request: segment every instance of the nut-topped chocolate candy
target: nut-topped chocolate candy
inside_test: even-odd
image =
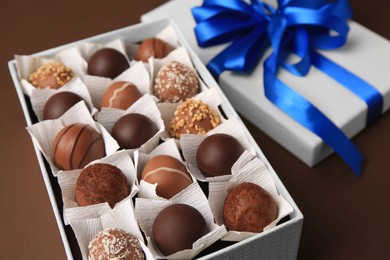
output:
[[[109,78],[113,79],[119,75],[124,71],[130,67],[128,62],[126,58],[122,53],[117,50],[110,48],[103,48],[94,53],[90,58],[88,62],[88,74],[91,75]]]
[[[38,68],[35,72],[29,75],[28,80],[31,84],[37,88],[48,88],[57,89],[61,87],[70,81],[74,77],[74,73],[67,67],[63,64],[59,62],[53,62],[51,63],[47,63]]]
[[[137,101],[143,94],[139,90],[133,83],[124,81],[118,81],[120,82],[115,82],[110,85],[105,92],[101,100],[101,107],[114,108],[125,110]]]
[[[52,119],[56,119],[63,115],[64,113],[77,103],[83,100],[83,98],[76,94],[76,93],[64,91],[65,92],[60,92],[55,94],[49,98],[46,102],[44,106],[43,113],[43,119],[45,120]]]
[[[156,78],[154,88],[154,93],[158,98],[162,102],[167,102],[174,103],[178,102],[183,101],[194,96],[198,93],[199,87],[199,83],[195,71],[183,64],[176,61],[172,61],[172,62],[162,67],[159,71]]]
[[[244,151],[243,146],[233,137],[227,134],[218,133],[220,134],[214,134],[209,136],[202,141],[199,146],[196,155],[196,161],[199,169],[205,177],[213,177],[231,174],[231,169],[233,165],[238,159]]]
[[[170,131],[172,136],[179,139],[181,134],[205,134],[212,129],[216,127],[220,124],[220,118],[217,113],[201,100],[188,99],[178,106],[175,111],[171,123],[171,127]]]
[[[159,59],[163,58],[169,54],[173,49],[174,51],[174,47],[162,40],[157,38],[150,38],[143,40],[139,47],[138,48],[135,55],[135,60],[146,62],[148,62],[149,57],[154,57]]]

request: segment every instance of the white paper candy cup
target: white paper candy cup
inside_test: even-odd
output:
[[[50,165],[53,174],[55,177],[60,170],[53,162],[53,157],[52,144],[57,134],[66,126],[76,123],[82,123],[87,124],[95,129],[102,135],[104,141],[106,157],[112,154],[120,147],[117,143],[102,125],[94,121],[89,111],[84,102],[79,102],[58,119],[42,121],[26,128],[30,134],[34,143],[38,146],[41,151]]]
[[[57,176],[59,184],[61,188],[64,205],[63,207],[64,213],[64,220],[65,224],[69,224],[71,221],[100,216],[99,214],[106,212],[110,207],[107,202],[89,206],[80,207],[77,203],[75,197],[76,182],[82,171],[82,168],[77,170],[67,171],[60,171]],[[138,191],[135,168],[134,167],[133,162],[127,152],[123,150],[101,159],[94,161],[87,165],[87,166],[98,163],[104,163],[116,166],[120,169],[126,178],[128,185],[130,188],[130,195],[126,198],[133,198]]]
[[[278,192],[274,182],[268,170],[263,162],[259,158],[254,158],[253,160],[240,169],[239,173],[232,176],[230,180],[226,182],[211,182],[209,185],[209,196],[208,200],[216,222],[219,225],[223,225],[223,207],[225,199],[229,191],[241,183],[246,182],[250,182],[258,185],[268,192],[270,194],[277,204],[278,208],[277,218],[264,229],[265,230],[275,227],[278,222],[284,217],[293,212],[293,208]],[[246,232],[228,231],[228,233],[221,239],[227,241],[241,241],[259,233]]]
[[[178,194],[169,200],[150,199],[142,198],[136,198],[136,202],[135,213],[141,228],[144,231],[148,241],[148,246],[153,255],[157,259],[191,259],[226,234],[226,230],[224,226],[219,226],[214,223],[213,216],[211,212],[210,207],[204,194],[199,185],[190,185],[188,189]],[[153,234],[152,229],[155,218],[163,209],[172,204],[184,204],[192,206],[200,212],[204,218],[210,232],[193,243],[193,248],[180,251],[168,256],[164,256],[155,245],[153,241]]]

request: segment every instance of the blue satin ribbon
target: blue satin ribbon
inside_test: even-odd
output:
[[[273,52],[266,59],[264,63],[264,92],[266,97],[279,108],[322,139],[326,143],[350,166],[356,175],[361,175],[363,157],[357,148],[337,126],[310,102],[290,87],[277,78],[277,74],[281,67],[297,76],[305,76],[309,71],[312,65],[345,87],[365,102],[368,106],[367,123],[372,123],[381,115],[383,103],[383,97],[375,88],[354,74],[318,53],[316,49],[330,50],[343,46],[346,42],[349,29],[348,20],[352,15],[348,0],[337,0],[330,2],[326,0],[278,0],[278,9],[259,0],[253,0],[249,3],[239,0],[204,0],[203,5],[192,9],[193,15],[197,23],[195,33],[200,47],[206,47],[226,43],[232,43],[208,63],[207,67],[217,80],[219,76],[225,70],[244,72],[251,72],[262,58],[266,50],[271,47]],[[291,54],[298,56],[298,61],[292,64],[287,62],[287,57]]]

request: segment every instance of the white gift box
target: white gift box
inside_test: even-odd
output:
[[[291,214],[275,227],[258,234],[250,238],[205,255],[200,259],[249,259],[254,256],[259,259],[295,259],[297,256],[299,243],[303,221],[303,216],[286,189],[243,123],[239,120],[247,137],[249,142],[253,147],[257,156],[267,167],[278,191],[288,202],[292,206],[293,210]],[[222,102],[219,107],[228,118],[235,117],[239,119],[237,114],[227,99],[194,51],[188,48],[189,45],[175,23],[171,20],[161,20],[156,22],[140,24],[128,27],[86,39],[81,42],[101,43],[107,42],[115,39],[120,38],[129,43],[139,42],[143,39],[154,36],[170,25],[176,33],[180,44],[188,49],[192,61],[199,75],[208,87],[214,89],[218,92]],[[57,180],[50,172],[50,168],[36,145],[35,145],[35,149],[49,196],[62,238],[68,259],[73,259],[77,254],[79,249],[74,240],[74,234],[70,227],[64,225],[62,218],[61,194],[59,188]],[[16,62],[13,60],[9,62],[9,67],[21,105],[25,115],[28,127],[37,121],[31,106],[29,98],[23,92],[16,68]],[[33,55],[50,57],[61,51],[74,46],[80,43],[79,41],[35,54]]]
[[[219,82],[222,90],[237,111],[264,132],[308,165],[313,166],[329,155],[333,151],[320,138],[305,128],[276,107],[263,94],[263,59],[250,75],[235,74],[231,72],[225,72],[220,75]],[[284,70],[279,71],[278,77],[284,82],[310,101],[339,127],[350,139],[366,127],[367,105],[361,100],[344,87],[317,69],[311,68],[309,74],[304,77],[297,77]],[[383,107],[384,112],[390,107],[390,82],[389,73],[385,71],[390,67],[390,42],[357,23],[350,20],[349,24],[350,28],[347,44],[340,49],[320,52],[326,57],[357,75],[375,87],[384,97]],[[225,48],[227,44],[204,48],[199,47],[193,30],[196,24],[191,12],[192,7],[201,6],[203,1],[199,0],[188,1],[182,0],[171,1],[142,16],[142,21],[150,21],[169,17],[176,21],[183,35],[204,64],[208,62]],[[268,0],[268,2],[276,6],[275,0]],[[264,57],[269,57],[267,53]]]

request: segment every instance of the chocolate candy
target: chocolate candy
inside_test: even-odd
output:
[[[77,103],[83,100],[80,96],[72,92],[59,92],[50,97],[47,101],[44,106],[43,113],[43,119],[45,120],[52,119],[56,119],[63,115],[65,112]]]
[[[164,198],[169,199],[187,187],[192,183],[191,177],[186,168],[180,161],[175,158],[171,156],[165,155],[160,155],[154,157],[147,162],[142,172],[142,179],[147,182],[154,184],[157,183],[156,191],[157,195]]]
[[[211,109],[208,105],[199,100],[188,99],[177,107],[174,113],[171,123],[171,127],[170,132],[173,137],[179,139],[181,134],[206,134],[210,130],[214,128],[220,124],[220,119],[217,113]]]
[[[262,232],[264,228],[277,218],[277,205],[270,194],[259,186],[253,183],[244,182],[232,189],[228,194],[224,201],[223,214],[224,223],[228,230],[247,232]]]
[[[135,113],[130,113],[132,114],[127,114],[121,117],[114,125],[111,133],[113,137],[118,143],[121,149],[133,149],[139,147],[155,135],[158,131],[157,127],[153,121],[144,115]]]
[[[154,94],[158,97],[161,102],[169,102],[174,103],[184,101],[188,98],[195,96],[198,92],[199,87],[199,83],[196,74],[194,70],[176,61],[172,61],[172,62],[162,67],[159,71],[156,78],[154,88]]]
[[[137,237],[124,231],[124,230],[117,228],[109,228],[99,232],[95,236],[90,242],[88,246],[89,252],[89,260],[107,260],[111,259],[132,260],[141,260],[146,259],[140,243]]]
[[[79,206],[85,206],[107,202],[113,209],[114,205],[130,195],[130,189],[125,176],[120,169],[113,165],[102,163],[95,163],[83,169],[77,180],[75,189],[76,193],[75,198]]]
[[[113,79],[119,75],[124,71],[130,67],[128,62],[125,56],[120,52],[114,49],[108,48],[103,48],[93,54],[90,58],[88,62],[88,74],[103,77],[109,78]]]
[[[163,209],[157,216],[153,224],[153,234],[154,240],[157,246],[163,254],[168,255],[187,249],[191,249],[194,242],[208,233],[208,229],[205,220],[198,210],[188,205],[182,204],[173,204]]]
[[[52,145],[53,159],[56,166],[62,170],[70,170],[83,168],[87,164],[92,161],[101,158],[105,156],[105,150],[103,138],[96,130],[87,124],[76,123],[65,127],[58,133],[54,140]]]
[[[244,151],[244,149],[240,143],[233,137],[227,134],[213,134],[204,139],[200,144],[197,151],[196,155],[196,159],[198,167],[205,177],[212,177],[231,174],[231,168],[241,155]]]
[[[118,81],[120,82],[115,82],[108,87],[103,96],[101,102],[101,107],[113,108],[122,109],[124,110],[128,108],[140,98],[144,95],[139,91],[139,90],[133,83],[122,81]]]
[[[35,72],[29,75],[28,81],[37,88],[48,88],[57,89],[61,87],[71,80],[75,76],[71,69],[67,67],[61,63],[57,62],[52,63],[47,63],[42,66]]]
[[[145,39],[140,45],[135,55],[135,60],[143,61],[144,62],[148,62],[149,57],[154,57],[159,59],[163,58],[171,52],[174,48],[174,47],[162,40],[157,38],[148,38],[150,39]]]

